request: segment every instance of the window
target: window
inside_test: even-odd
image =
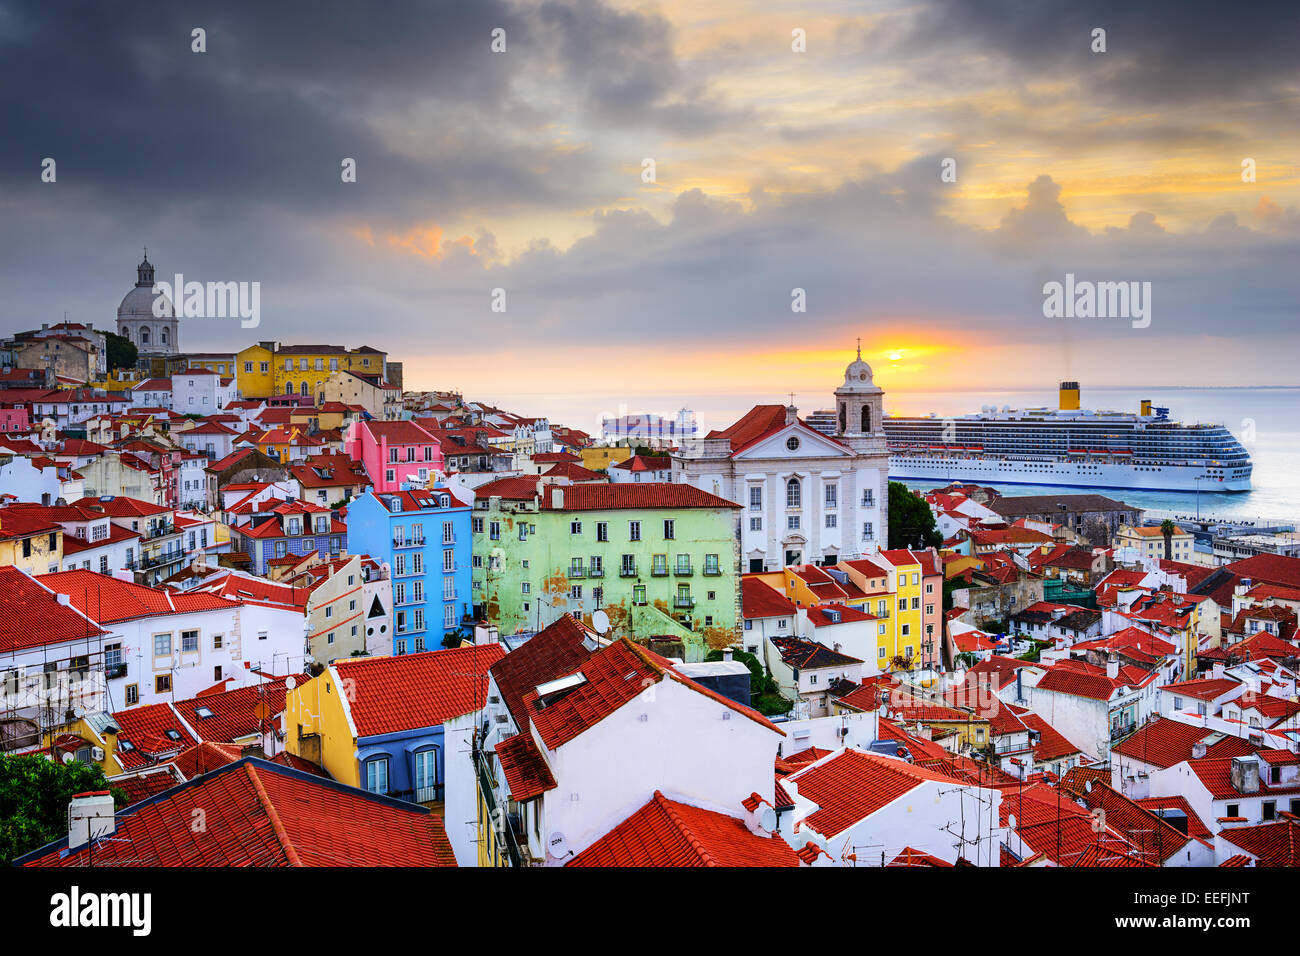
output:
[[[500,522],[494,521],[489,524],[489,536],[490,540],[500,540]]]
[[[796,514],[787,516],[787,530],[798,530],[800,527],[800,515]]]
[[[593,555],[590,559],[589,574],[593,577],[603,577],[603,557],[599,555]]]
[[[825,527],[828,529],[832,529],[837,527],[837,514],[825,514]]]
[[[801,507],[801,486],[800,481],[796,478],[791,478],[787,483],[786,488],[787,508],[797,508]]]
[[[570,531],[571,535],[582,535],[582,525],[581,521],[576,520],[571,522]]]
[[[749,506],[751,511],[762,511],[762,490],[761,486],[751,486],[749,490]]]
[[[443,524],[443,533],[442,540],[444,544],[449,544],[454,542],[454,531],[452,522],[446,520]]]
[[[873,526],[873,522],[865,522],[863,525],[863,531],[862,536],[864,540],[872,540],[874,536]]]
[[[913,597],[911,600],[911,609],[915,610],[920,608],[920,597]]]
[[[472,519],[472,532],[475,534],[482,534],[484,530],[484,520],[480,517],[476,517]]]
[[[641,534],[640,521],[629,521],[629,541],[637,541],[641,540]]]
[[[666,540],[674,539],[675,535],[675,523],[673,519],[665,519],[663,523],[664,532],[663,535]]]
[[[366,789],[372,793],[381,794],[388,794],[388,758],[384,757],[366,762]]]
[[[838,498],[838,485],[833,483],[825,485],[825,506],[828,510],[837,508]]]
[[[636,572],[635,565],[635,556],[630,554],[625,554],[621,556],[620,574],[626,577],[635,576]]]
[[[606,522],[598,522],[596,526],[596,531],[597,541],[602,542],[608,541],[608,527]]]
[[[157,634],[153,636],[155,657],[169,655],[171,652],[171,634]]]
[[[526,594],[530,594],[530,582],[521,582],[521,593]]]
[[[762,517],[751,517],[750,522],[750,531],[762,531]]]
[[[818,681],[818,675],[814,674],[809,676],[809,685],[816,685]]]
[[[394,559],[394,573],[397,575],[402,575],[406,573],[405,554],[403,553],[398,553]]]
[[[1269,801],[1264,801],[1262,807],[1262,820],[1266,822],[1276,820],[1276,801],[1271,800]]]
[[[647,604],[646,593],[646,587],[643,585],[636,585],[633,589],[633,605],[643,606]]]
[[[683,575],[691,574],[691,560],[689,554],[679,553],[676,557],[676,574]]]
[[[454,549],[445,549],[443,552],[443,572],[450,572],[455,570]]]
[[[863,491],[862,500],[862,507],[872,507],[874,504],[874,498],[873,491],[868,489]]]
[[[182,653],[195,652],[199,651],[199,632],[195,630],[182,631]]]
[[[269,362],[264,361],[259,363],[259,371],[264,374],[269,372]]]
[[[582,598],[583,589],[581,585],[574,585],[570,587],[569,596],[570,600],[581,600]]]
[[[715,575],[720,573],[719,560],[719,554],[705,554],[704,574],[709,575]]]
[[[244,364],[244,369],[245,373],[253,373],[253,362],[247,360]]]
[[[125,692],[125,701],[128,706],[138,704],[139,700],[139,692],[137,684],[126,685]]]
[[[405,603],[405,583],[400,582],[393,585],[394,603],[397,604],[401,604]]]
[[[171,691],[171,677],[168,673],[164,675],[157,675],[155,678],[155,692],[159,694],[167,693]]]

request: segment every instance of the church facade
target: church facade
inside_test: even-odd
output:
[[[884,391],[874,384],[871,368],[858,351],[858,356],[846,369],[844,382],[836,391],[836,426],[832,435],[823,434],[801,421],[794,406],[758,405],[727,429],[711,431],[701,440],[688,444],[672,457],[673,481],[687,483],[741,505],[738,533],[742,572],[771,571],[799,563],[831,564],[871,555],[888,545],[888,451],[882,424]]]
[[[166,297],[154,292],[154,266],[147,260],[147,253],[137,268],[137,282],[124,298],[118,308],[116,326],[118,334],[130,340],[136,347],[141,358],[175,356],[180,352],[178,336],[178,322],[171,302]],[[154,305],[159,299],[160,304],[156,315]]]

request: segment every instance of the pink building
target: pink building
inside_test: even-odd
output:
[[[10,434],[15,432],[24,433],[30,431],[29,416],[27,407],[10,407],[8,408],[0,408],[0,434]]]
[[[378,493],[401,491],[402,482],[410,481],[422,484],[444,469],[444,461],[439,441],[425,429],[411,421],[383,421],[372,420],[355,423],[348,428],[344,442],[345,454],[362,465]]]

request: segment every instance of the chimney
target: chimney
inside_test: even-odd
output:
[[[241,750],[240,757],[255,757],[265,759],[266,755],[261,743],[247,743],[242,746]]]
[[[1233,757],[1231,766],[1230,777],[1233,786],[1240,794],[1253,794],[1259,792],[1259,765],[1254,757]]]
[[[555,510],[562,510],[564,507],[564,491],[562,487],[554,486],[551,490],[551,507]]]
[[[81,793],[73,796],[68,808],[68,850],[75,850],[89,842],[90,839],[111,835],[115,832],[114,800],[107,790]]]
[[[723,661],[729,661],[733,660],[733,652],[731,648],[725,648],[722,652],[722,657]]]
[[[1113,652],[1109,652],[1107,656],[1106,669],[1107,677],[1113,680],[1118,678],[1119,672],[1119,660],[1117,655]]]
[[[1193,743],[1191,753],[1192,759],[1198,760],[1205,757],[1207,750],[1207,744],[1202,740]]]

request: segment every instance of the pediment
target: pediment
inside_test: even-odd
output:
[[[851,458],[855,453],[844,445],[801,423],[795,423],[786,426],[734,454],[734,459],[749,461],[767,459],[792,461],[830,457]],[[789,447],[793,440],[798,447]]]

